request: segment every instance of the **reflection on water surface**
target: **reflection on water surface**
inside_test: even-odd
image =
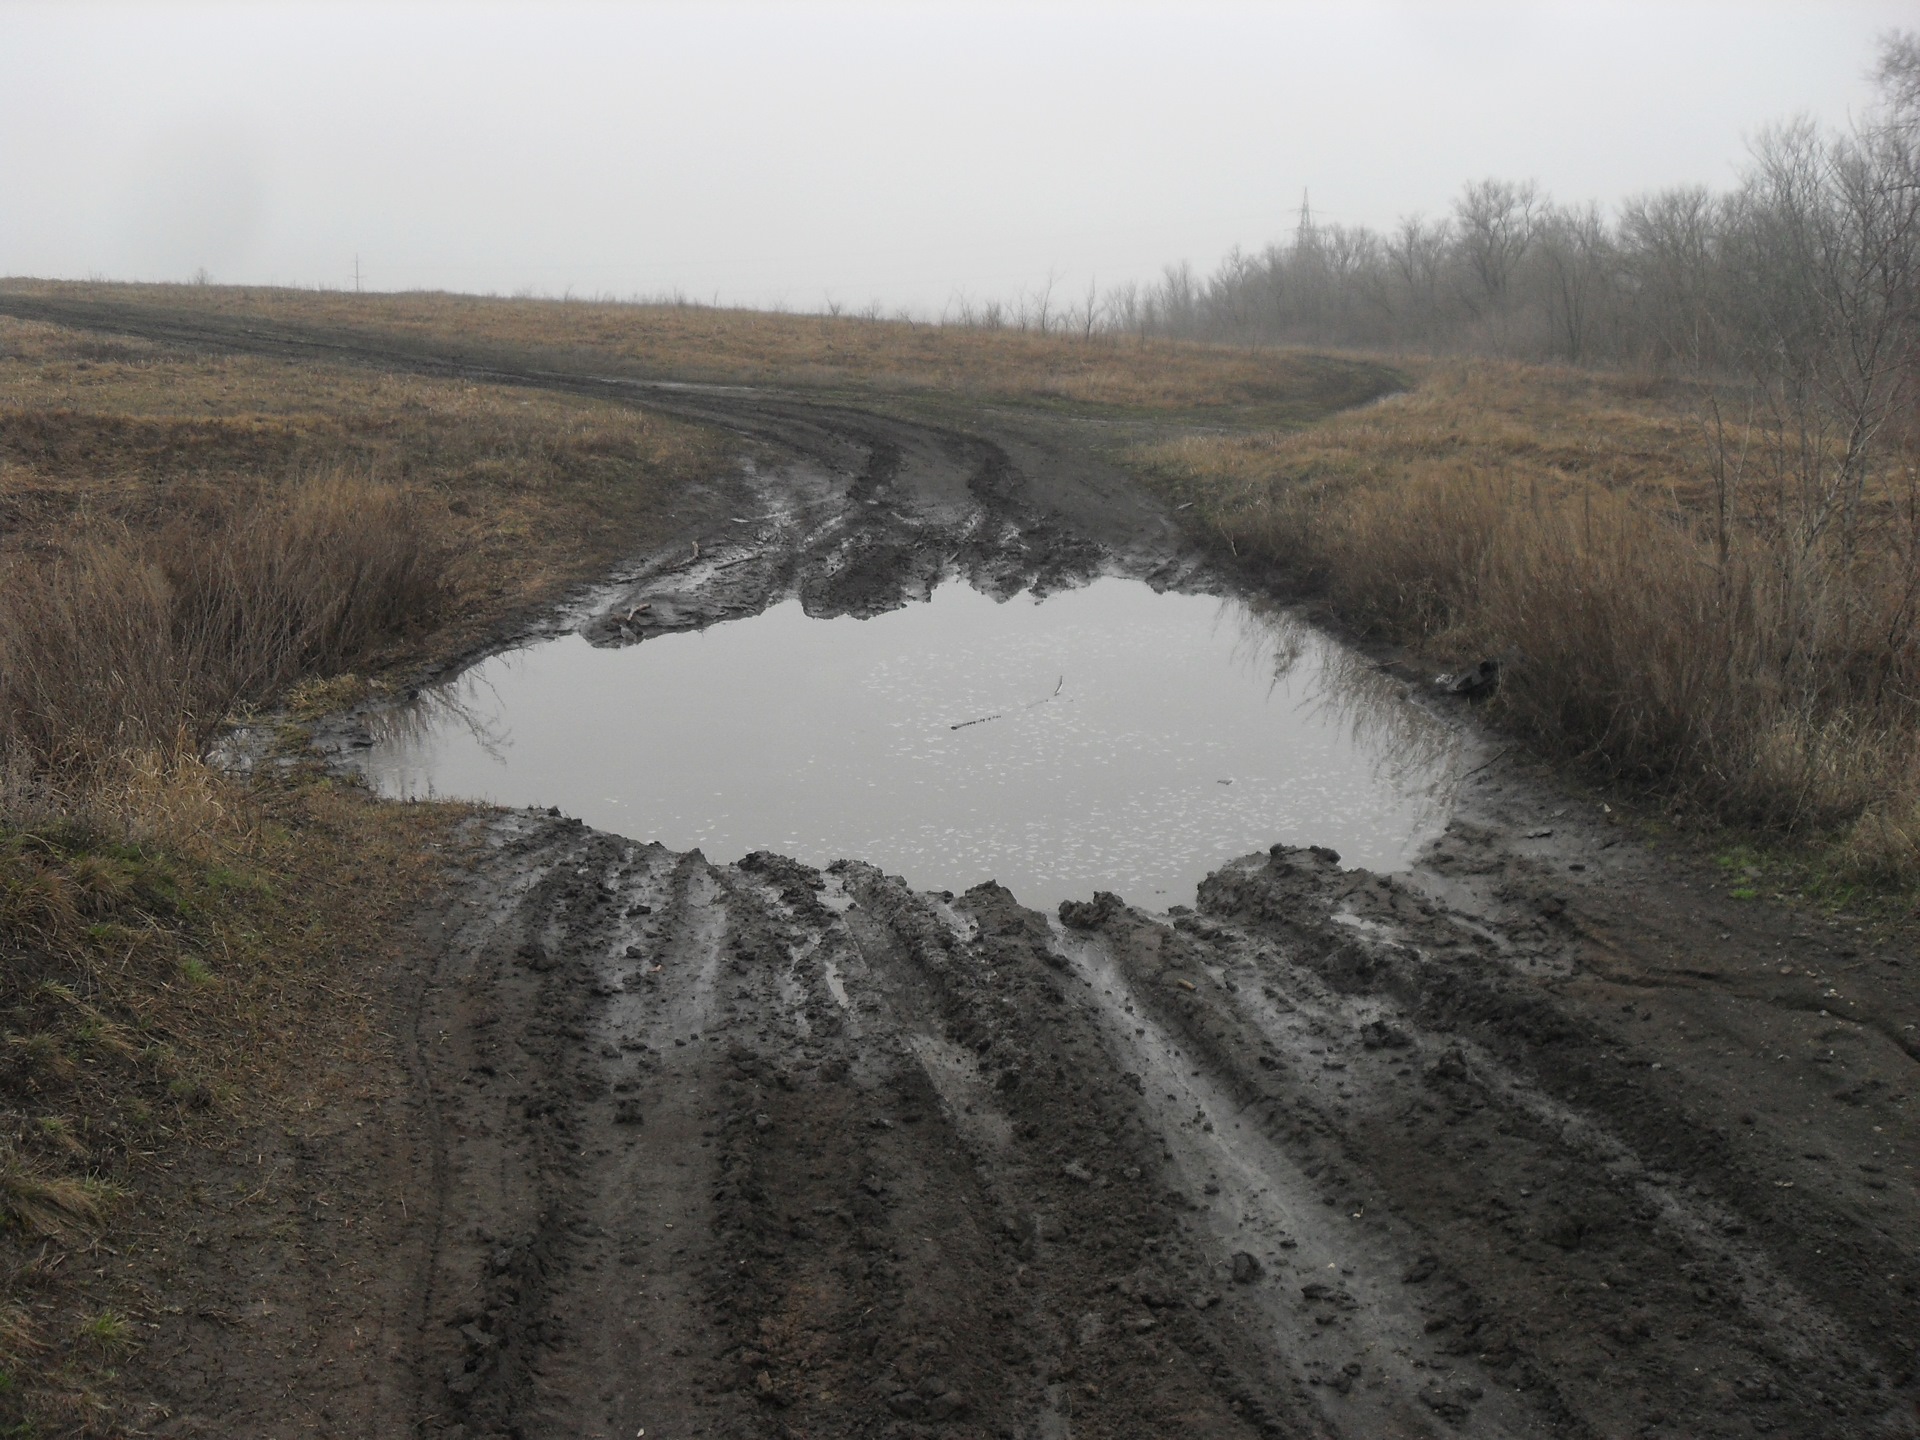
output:
[[[369,778],[382,793],[557,806],[597,827],[727,861],[766,848],[819,865],[844,856],[868,860],[922,888],[959,890],[993,877],[1036,907],[1110,888],[1152,909],[1191,901],[1197,881],[1223,861],[1278,842],[1333,845],[1349,864],[1398,869],[1444,824],[1447,783],[1455,769],[1455,734],[1325,637],[1289,619],[1218,598],[1158,593],[1140,582],[1108,578],[1046,599],[997,602],[955,581],[930,599],[869,620],[808,618],[794,600],[754,617],[607,650],[570,635],[485,661],[396,719],[368,756]]]

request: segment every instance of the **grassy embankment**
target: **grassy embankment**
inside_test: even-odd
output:
[[[180,1236],[207,1207],[270,1215],[274,1193],[206,1194],[194,1158],[398,1074],[378,979],[408,945],[406,920],[457,851],[461,808],[383,806],[310,770],[240,784],[200,762],[206,741],[233,711],[277,703],[312,714],[349,701],[409,663],[455,652],[678,523],[673,512],[727,454],[718,438],[606,402],[315,363],[197,355],[50,326],[0,319],[0,1095],[0,1425],[25,1433],[110,1433],[132,1413],[122,1378],[148,1318],[166,1307]],[[651,374],[801,383],[1175,414],[1238,405],[1270,423],[1311,416],[1379,389],[1380,368],[1189,346],[1124,346],[732,312],[152,287],[52,287],[146,306],[316,324]]]
[[[319,1092],[381,1071],[384,1037],[373,979],[404,943],[409,909],[435,884],[460,808],[381,806],[313,772],[244,787],[201,764],[204,744],[231,711],[280,699],[310,711],[349,701],[394,664],[456,649],[669,526],[677,492],[712,472],[724,453],[713,437],[617,406],[341,368],[181,355],[141,344],[0,319],[0,952],[0,1431],[110,1434],[124,1421],[115,1375],[167,1294],[155,1269],[169,1234],[245,1198],[194,1193],[194,1156],[255,1125],[320,1104]]]
[[[1719,487],[1696,396],[1619,377],[1507,363],[1456,361],[1408,365],[1413,391],[1306,430],[1189,437],[1137,450],[1134,462],[1165,492],[1195,502],[1195,512],[1239,555],[1321,595],[1348,623],[1442,665],[1490,656],[1510,659],[1493,715],[1539,750],[1663,809],[1721,822],[1758,839],[1803,885],[1909,891],[1920,879],[1920,530],[1909,456],[1898,456],[1870,488],[1852,544],[1799,523],[1798,496],[1751,465],[1745,480]],[[1734,434],[1727,453],[1758,455],[1765,437]]]

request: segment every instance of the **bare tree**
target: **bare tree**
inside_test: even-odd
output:
[[[1633,323],[1654,366],[1661,370],[1672,364],[1698,369],[1713,363],[1714,307],[1722,226],[1721,207],[1702,186],[1671,189],[1631,200],[1623,209],[1618,238],[1628,287],[1626,303],[1634,309]]]
[[[1428,227],[1418,215],[1403,217],[1384,246],[1397,292],[1393,305],[1402,337],[1424,339],[1431,337],[1443,317],[1442,280],[1452,239],[1450,225],[1445,219]]]
[[[1097,279],[1090,278],[1087,289],[1079,310],[1078,324],[1083,342],[1091,341],[1103,313],[1097,286]]]
[[[1459,252],[1471,283],[1463,287],[1463,298],[1476,315],[1498,311],[1506,302],[1513,277],[1534,238],[1546,202],[1532,181],[1519,183],[1488,179],[1468,184],[1455,204]]]
[[[1547,306],[1555,337],[1566,359],[1577,364],[1588,358],[1595,328],[1607,299],[1613,276],[1614,248],[1604,219],[1596,203],[1581,207],[1549,210],[1538,230],[1538,247],[1547,281]]]
[[[1043,336],[1049,334],[1054,316],[1054,293],[1060,277],[1055,269],[1050,268],[1043,284],[1033,292],[1031,312],[1022,305],[1023,329],[1030,313],[1033,326]]]

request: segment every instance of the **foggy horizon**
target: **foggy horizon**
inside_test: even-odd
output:
[[[1869,104],[1875,37],[1911,18],[1910,6],[1865,0],[1841,5],[1409,5],[909,5],[231,6],[12,5],[0,13],[0,111],[13,142],[0,152],[0,274],[320,286],[367,289],[638,296],[815,310],[829,303],[938,314],[961,297],[1007,297],[1055,279],[1064,292],[1150,279],[1182,260],[1205,272],[1235,247],[1253,251],[1292,232],[1304,193],[1317,219],[1385,228],[1404,215],[1443,216],[1464,183],[1487,177],[1534,181],[1557,201],[1614,206],[1636,193],[1679,184],[1731,185],[1753,134],[1798,115],[1838,127]]]

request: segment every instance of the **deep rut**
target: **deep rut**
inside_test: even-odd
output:
[[[1525,1435],[1899,1433],[1871,1345],[1770,1257],[1735,1174],[1681,1178],[1640,1154],[1606,1101],[1625,1080],[1582,1068],[1580,1022],[1544,1003],[1493,936],[1463,952],[1454,916],[1400,881],[1344,871],[1315,851],[1279,849],[1216,874],[1195,912],[1156,920],[1105,896],[1051,921],[990,884],[958,897],[918,894],[863,863],[817,871],[764,853],[723,868],[535,814],[494,822],[488,859],[469,881],[421,1031],[453,1152],[421,1413],[427,1434],[748,1436]]]

